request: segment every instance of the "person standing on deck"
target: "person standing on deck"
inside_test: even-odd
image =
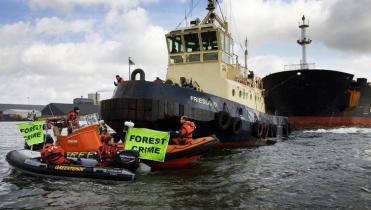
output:
[[[79,121],[79,114],[80,110],[79,107],[74,107],[74,110],[68,113],[66,120],[66,125],[68,129],[68,134],[70,134],[75,130],[80,128]]]

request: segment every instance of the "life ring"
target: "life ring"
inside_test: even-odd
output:
[[[218,127],[222,130],[227,130],[231,123],[231,118],[229,113],[225,111],[221,111],[217,114],[216,119],[216,120]]]
[[[137,74],[139,73],[140,75],[140,81],[145,81],[145,72],[141,69],[136,69],[132,72],[131,76],[131,80],[133,81],[137,79],[135,79]]]
[[[231,125],[230,130],[232,134],[237,135],[241,133],[242,129],[242,122],[241,118],[237,117],[233,117],[231,120]]]

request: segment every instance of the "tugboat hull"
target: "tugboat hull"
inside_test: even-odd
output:
[[[251,145],[255,145],[256,141],[262,138],[269,136],[269,133],[278,134],[287,133],[288,123],[288,119],[284,117],[269,115],[255,110],[238,103],[216,96],[191,89],[168,84],[160,84],[152,82],[140,81],[128,81],[118,86],[112,98],[101,102],[101,116],[109,126],[113,128],[117,133],[122,133],[125,121],[133,121],[136,127],[144,127],[157,130],[168,131],[174,131],[179,129],[180,125],[179,120],[180,116],[186,115],[195,122],[197,129],[193,134],[194,138],[198,138],[215,134],[220,141],[244,145],[251,141]],[[267,130],[263,132],[263,136],[254,135],[253,123],[258,123]],[[269,128],[276,130],[273,132],[269,132]]]

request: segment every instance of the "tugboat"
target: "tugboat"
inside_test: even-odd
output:
[[[247,49],[245,53],[245,67],[239,64],[238,59],[233,50],[233,40],[229,31],[228,22],[218,16],[215,12],[216,0],[208,0],[208,13],[202,21],[197,19],[190,22],[190,26],[177,28],[165,35],[168,51],[168,68],[165,83],[158,79],[152,82],[145,81],[145,74],[143,70],[139,69],[134,70],[131,75],[131,80],[118,84],[112,98],[101,102],[101,118],[118,133],[121,133],[124,127],[124,122],[130,120],[135,122],[136,126],[165,131],[178,130],[180,126],[179,118],[184,115],[193,120],[198,128],[193,134],[194,138],[198,138],[215,134],[223,146],[255,146],[275,143],[268,138],[283,134],[287,135],[289,129],[288,118],[274,115],[270,115],[265,112],[263,81],[247,68],[246,62],[247,58]],[[140,73],[140,79],[136,80],[136,75]]]
[[[285,66],[286,71],[279,72],[271,74],[262,79],[266,93],[265,101],[268,113],[288,116],[291,124],[297,129],[350,126],[371,126],[371,86],[364,77],[354,80],[354,75],[347,73],[338,71],[322,69],[315,69],[313,63],[307,63],[306,45],[309,45],[312,41],[306,36],[306,29],[310,26],[304,15],[299,25],[302,35],[301,39],[297,41],[302,47],[302,57],[301,64],[297,65],[289,65]]]

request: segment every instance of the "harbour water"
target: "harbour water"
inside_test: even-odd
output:
[[[0,127],[0,209],[44,209],[64,209],[68,208],[89,209],[266,209],[371,209],[371,128],[361,128],[320,129],[294,132],[288,139],[281,139],[276,145],[254,148],[230,149],[218,149],[185,168],[179,170],[155,172],[140,175],[135,182],[108,183],[85,180],[60,180],[31,177],[16,172],[11,169],[5,160],[6,153],[17,148],[22,148],[24,143],[18,132],[14,122],[1,122]]]

